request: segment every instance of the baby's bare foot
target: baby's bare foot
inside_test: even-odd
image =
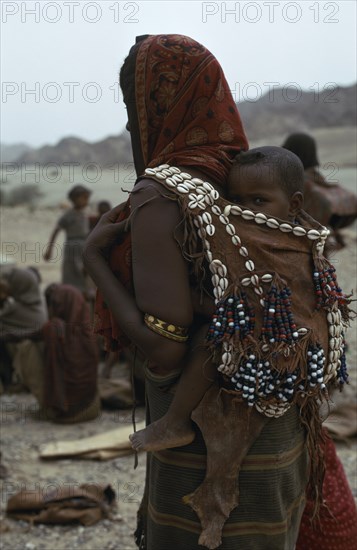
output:
[[[194,440],[195,434],[190,423],[175,424],[164,417],[159,420],[151,424],[144,429],[134,433],[129,436],[130,441],[133,449],[137,451],[155,451],[187,445]]]

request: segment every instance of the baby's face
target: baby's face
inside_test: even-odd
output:
[[[291,217],[290,212],[290,200],[286,193],[275,179],[270,166],[262,164],[258,165],[242,165],[234,164],[231,170],[228,179],[228,184],[227,197],[231,202],[235,202],[247,209],[261,212],[267,215],[279,218],[283,220],[287,220]]]

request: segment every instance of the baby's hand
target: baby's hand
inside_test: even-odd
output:
[[[97,224],[89,235],[86,241],[84,253],[84,257],[89,256],[87,254],[107,252],[120,235],[126,231],[127,219],[117,222],[119,215],[125,207],[126,203],[122,203],[103,215],[102,216]]]

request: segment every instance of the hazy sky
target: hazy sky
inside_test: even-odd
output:
[[[265,1],[215,2],[179,1],[48,1],[11,1],[1,0],[2,54],[1,141],[7,144],[25,142],[33,146],[56,143],[60,138],[72,135],[93,141],[121,132],[126,122],[126,115],[117,83],[119,69],[137,35],[146,34],[177,33],[188,35],[206,45],[221,63],[236,100],[256,99],[275,85],[283,86],[294,83],[303,89],[320,90],[330,83],[349,85],[356,81],[356,4],[353,0],[329,2],[304,0],[297,2],[270,0]]]

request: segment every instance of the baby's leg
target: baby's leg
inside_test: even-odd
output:
[[[222,528],[233,509],[237,507],[239,502],[239,493],[238,478],[241,465],[251,446],[259,436],[262,429],[269,419],[258,412],[254,408],[250,410],[246,404],[241,402],[233,395],[220,392],[219,388],[215,384],[206,394],[204,398],[194,412],[192,417],[199,427],[203,435],[207,449],[207,463],[205,479],[201,485],[192,493],[184,497],[184,502],[190,505],[200,518],[202,530],[199,540],[199,544],[211,549],[217,548],[221,543]]]
[[[196,334],[191,349],[187,358],[187,364],[178,382],[173,400],[168,411],[162,418],[130,436],[130,440],[133,448],[138,451],[154,451],[186,445],[192,442],[195,436],[191,421],[191,413],[195,409],[214,380],[216,371],[213,363],[209,360],[210,354],[203,346],[204,341],[209,325],[203,325]]]

